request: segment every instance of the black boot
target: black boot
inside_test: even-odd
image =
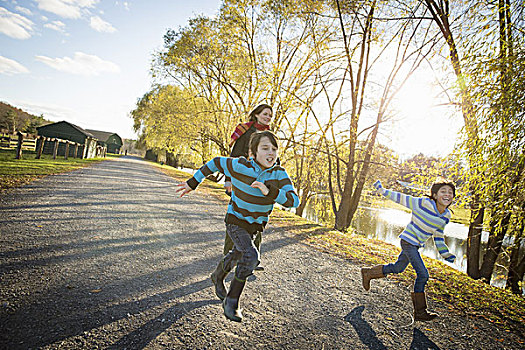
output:
[[[241,311],[239,307],[239,299],[245,285],[245,281],[240,280],[235,276],[230,285],[230,289],[223,303],[224,315],[229,319],[236,322],[241,322],[243,317]]]
[[[220,300],[224,300],[227,294],[226,288],[224,283],[224,279],[225,279],[229,272],[230,271],[224,271],[223,265],[223,261],[221,260],[215,270],[211,275],[211,279],[215,287],[215,293],[218,297]]]

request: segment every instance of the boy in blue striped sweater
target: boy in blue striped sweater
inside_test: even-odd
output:
[[[411,221],[400,235],[402,250],[396,262],[386,265],[379,265],[369,268],[361,269],[363,288],[368,291],[370,287],[370,280],[384,277],[388,274],[395,274],[403,272],[410,262],[417,274],[414,286],[414,290],[411,294],[414,307],[414,319],[418,321],[428,321],[436,318],[437,314],[428,312],[424,288],[429,278],[429,274],[418,250],[429,238],[433,236],[436,247],[442,257],[449,262],[454,262],[455,256],[450,252],[444,241],[444,227],[450,221],[451,215],[449,208],[455,195],[455,187],[453,183],[447,182],[438,182],[431,185],[431,196],[418,198],[383,188],[379,180],[374,185],[377,191],[386,197],[408,208],[412,211]]]
[[[254,244],[254,237],[257,232],[262,232],[267,223],[275,202],[285,207],[298,207],[299,199],[289,177],[284,168],[276,164],[278,145],[276,136],[271,131],[255,132],[251,137],[249,149],[252,156],[249,161],[245,158],[216,157],[204,165],[187,182],[179,184],[176,192],[180,192],[182,196],[194,190],[206,176],[218,171],[231,178],[233,191],[225,219],[227,233],[234,243],[234,247],[221,261],[211,276],[217,296],[223,300],[224,315],[229,319],[238,322],[242,322],[242,314],[239,308],[239,298],[243,290],[247,277],[252,274],[259,261],[259,252]],[[235,276],[230,285],[230,289],[227,293],[224,281],[227,275],[236,265]]]

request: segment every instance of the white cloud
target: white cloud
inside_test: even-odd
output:
[[[33,31],[33,27],[34,23],[30,20],[25,17],[15,13],[13,13],[4,8],[0,7],[0,32],[6,35],[16,39],[27,39],[31,37]]]
[[[53,13],[62,17],[67,18],[77,19],[81,17],[83,10],[91,8],[99,2],[99,0],[36,0],[39,9]]]
[[[31,16],[32,14],[31,10],[20,6],[16,6],[15,9],[17,11],[20,13],[22,13],[26,15]]]
[[[110,23],[106,22],[103,20],[98,16],[92,16],[90,20],[90,24],[91,28],[92,28],[99,32],[105,32],[112,33],[116,31],[116,30]]]
[[[129,6],[129,2],[126,1],[122,2],[116,1],[115,4],[117,6],[121,5],[123,6],[125,10],[129,11],[130,10]]]
[[[29,70],[25,67],[19,63],[6,57],[0,56],[0,74],[11,75],[19,74],[24,73],[29,73]]]
[[[44,24],[44,27],[47,28],[60,32],[64,33],[65,31],[65,25],[63,22],[59,21],[52,21],[54,22]]]
[[[97,56],[87,54],[80,52],[76,52],[73,58],[66,57],[62,58],[52,58],[44,56],[35,56],[35,59],[59,71],[86,76],[97,75],[104,72],[115,73],[121,72],[119,66],[112,62],[103,60]]]
[[[39,115],[43,114],[46,119],[53,121],[57,121],[66,120],[70,122],[74,123],[78,125],[78,121],[74,119],[78,113],[78,112],[70,108],[58,105],[48,103],[44,104],[33,102],[26,101],[22,100],[12,100],[9,104],[17,106],[25,111],[34,115]]]

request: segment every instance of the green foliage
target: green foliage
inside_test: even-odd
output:
[[[37,127],[50,123],[50,122],[45,119],[43,115],[38,116],[32,115],[18,108],[12,106],[6,103],[0,102],[0,129],[4,129],[9,131],[10,133],[14,133],[18,131],[35,135]]]

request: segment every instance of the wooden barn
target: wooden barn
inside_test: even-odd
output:
[[[85,130],[94,135],[97,140],[98,145],[106,148],[108,153],[119,154],[120,150],[123,144],[122,138],[118,134],[109,132],[95,130],[89,129]]]
[[[82,145],[82,158],[93,158],[97,156],[97,140],[94,135],[78,126],[65,121],[54,123],[43,126],[37,128],[38,135],[46,137],[72,141]],[[58,155],[64,155],[65,151],[65,145],[61,144],[58,150]],[[51,144],[47,145],[47,141],[44,147],[44,153],[50,153],[45,151],[47,147],[53,147]]]

